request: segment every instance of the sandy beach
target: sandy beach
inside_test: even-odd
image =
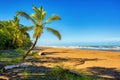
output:
[[[74,49],[60,48],[51,48],[47,47],[49,48],[44,48],[42,52],[46,52],[46,55],[44,55],[48,61],[49,62],[44,62],[43,65],[46,66],[53,66],[58,65],[63,67],[72,69],[78,71],[82,70],[83,71],[87,73],[95,75],[104,77],[105,78],[115,78],[116,76],[117,80],[119,80],[120,78],[120,52],[108,51],[92,50],[78,50]]]
[[[79,68],[84,68],[96,66],[108,68],[115,68],[119,70],[120,70],[120,63],[119,65],[120,59],[120,52],[108,51],[92,50],[79,50],[73,49],[57,48],[47,48],[44,50],[42,51],[47,53],[48,54],[45,56],[50,57],[58,58],[56,57],[60,58],[73,59],[78,59],[83,58],[81,59],[86,59],[85,63],[81,65],[75,66]],[[77,62],[76,63],[77,65]]]
[[[28,56],[25,62],[21,63],[21,67],[15,68],[8,70],[1,74],[0,78],[10,78],[10,80],[17,79],[21,79],[21,77],[17,75],[21,75],[22,71],[24,71],[25,68],[23,67],[27,66],[25,67],[30,70],[32,72],[37,72],[42,73],[42,71],[46,72],[52,69],[56,66],[58,66],[64,69],[65,69],[76,72],[77,73],[81,72],[85,74],[86,75],[90,76],[94,76],[95,77],[94,80],[98,80],[96,78],[100,78],[99,80],[120,80],[120,52],[110,51],[92,50],[83,50],[63,48],[59,48],[43,47],[37,47],[34,49],[35,53],[32,53],[34,54]],[[36,49],[38,54],[43,53],[45,54],[40,55],[36,54]],[[16,77],[11,77],[14,76]]]
[[[120,4],[120,0],[63,0],[65,1],[57,0],[31,0],[27,1],[27,0],[21,1],[23,0],[1,0],[0,4],[0,12],[1,10],[0,17],[0,80],[120,80]]]

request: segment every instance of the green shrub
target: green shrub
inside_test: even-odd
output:
[[[53,77],[54,80],[88,80],[88,77],[86,75],[82,74],[79,75],[71,74],[68,70],[59,68],[60,67],[56,67],[52,69],[54,70],[53,71],[49,73],[49,74],[48,78]]]
[[[12,64],[17,63],[22,61],[22,55],[19,54],[21,53],[17,54],[11,52],[9,53],[1,53],[0,56],[0,62],[2,62],[6,64]]]
[[[26,50],[19,48],[18,48],[13,51],[16,51],[18,53],[25,54],[26,52]]]

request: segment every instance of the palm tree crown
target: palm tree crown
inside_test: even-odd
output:
[[[56,30],[49,27],[46,27],[45,25],[51,22],[56,20],[60,20],[60,17],[56,15],[54,15],[50,16],[47,20],[44,20],[46,16],[46,11],[44,11],[42,7],[38,8],[37,9],[34,5],[33,7],[34,13],[30,15],[29,15],[25,12],[21,11],[16,13],[17,17],[19,15],[24,17],[28,19],[34,23],[34,30],[33,37],[34,39],[38,37],[37,36],[41,37],[40,36],[43,31],[43,29],[45,29],[50,32],[51,32],[61,40],[61,36],[59,32]]]

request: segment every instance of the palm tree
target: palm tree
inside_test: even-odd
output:
[[[44,11],[42,7],[38,8],[37,9],[34,5],[33,7],[34,13],[30,15],[29,16],[26,12],[20,11],[21,12],[16,12],[17,17],[18,16],[22,16],[28,19],[33,22],[34,26],[33,24],[34,30],[33,36],[34,40],[34,43],[33,44],[23,57],[23,60],[26,58],[29,53],[35,46],[37,42],[39,37],[40,37],[43,32],[44,28],[45,29],[50,32],[54,34],[54,35],[58,37],[59,40],[61,40],[61,36],[59,32],[56,30],[49,27],[46,27],[46,23],[47,24],[51,22],[56,20],[60,20],[60,17],[56,15],[54,15],[50,16],[47,20],[44,20],[46,15],[46,11]]]
[[[14,31],[12,37],[13,37],[13,41],[12,44],[15,45],[13,44],[18,44],[18,47],[21,47],[22,46],[24,41],[23,42],[23,38],[24,38],[27,31],[32,29],[32,27],[30,26],[25,26],[19,23],[20,19],[16,16],[15,15],[13,20],[9,20],[9,25],[12,26],[13,29],[14,27]]]
[[[3,31],[7,33],[8,37],[12,38],[11,45],[13,45],[13,47],[17,46],[15,47],[21,47],[22,46],[24,41],[23,42],[23,38],[26,38],[26,40],[28,35],[26,35],[27,31],[32,29],[32,27],[30,26],[25,26],[21,24],[19,24],[20,19],[16,16],[14,16],[13,20],[3,21],[0,22],[0,25]]]

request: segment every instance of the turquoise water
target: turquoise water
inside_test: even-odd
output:
[[[70,46],[120,46],[120,41],[110,41],[108,42],[65,42],[53,43],[55,42],[49,43],[41,43],[41,45],[50,46],[67,46],[65,47]]]
[[[46,46],[55,47],[68,48],[82,49],[86,49],[99,50],[109,50],[116,51],[120,51],[120,42],[119,41],[115,42],[78,42],[64,43],[60,43],[46,44],[40,46]]]

